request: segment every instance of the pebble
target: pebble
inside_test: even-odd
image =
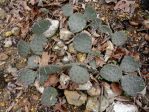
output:
[[[0,19],[4,19],[6,16],[6,14],[5,9],[4,11],[1,7],[0,9]]]
[[[72,42],[70,45],[69,43],[68,49],[69,53],[71,53],[75,54],[77,51],[74,49],[73,44]]]
[[[98,97],[89,97],[86,105],[86,108],[85,112],[99,112],[99,102]]]
[[[118,102],[114,102],[112,105],[112,112],[114,111],[115,112],[139,112],[137,106],[132,104],[127,104],[129,103],[125,104],[121,102],[117,101]]]
[[[99,88],[98,86],[96,87],[93,86],[92,88],[87,91],[87,93],[91,96],[99,96],[101,92],[100,86]]]
[[[104,96],[103,95],[101,99],[100,102],[101,100],[100,105],[100,112],[102,112],[106,110],[106,109],[109,105],[110,104],[108,99]]]
[[[13,27],[11,31],[13,35],[18,36],[20,32],[20,28],[18,27],[14,27],[14,29]]]
[[[60,82],[61,85],[66,85],[68,82],[69,84],[70,78],[68,75],[62,74],[60,76],[60,80],[59,78]]]
[[[64,93],[66,97],[68,103],[72,105],[79,106],[83,105],[83,103],[84,105],[87,99],[87,95],[81,92],[73,91],[71,91],[65,90]]]
[[[0,53],[0,61],[4,61],[8,59],[8,55],[4,53]]]
[[[7,48],[12,46],[12,42],[11,38],[6,38],[4,42],[4,47],[8,47]]]
[[[89,80],[88,82],[84,84],[80,84],[78,88],[76,89],[79,90],[90,90],[92,86],[92,84]]]
[[[62,60],[63,63],[65,64],[69,62],[71,60],[67,57],[69,56],[64,56]]]
[[[59,25],[59,21],[57,20],[48,19],[51,23],[50,27],[43,33],[46,37],[51,37],[55,34],[58,29]]]
[[[109,84],[105,82],[104,85],[104,90],[105,96],[109,99],[114,99],[115,96],[117,96],[117,94],[113,92]]]
[[[61,29],[60,32],[60,39],[64,41],[70,40],[73,34],[72,32],[71,32],[66,29]]]
[[[0,0],[0,5],[2,5],[6,3],[8,1],[6,0]]]
[[[5,35],[3,36],[8,37],[13,35],[12,31],[8,31],[3,34]]]
[[[86,58],[86,54],[84,53],[79,53],[78,52],[77,57],[78,62],[83,63],[84,62]]]

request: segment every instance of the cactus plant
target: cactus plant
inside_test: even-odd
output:
[[[84,68],[76,65],[73,65],[70,70],[69,73],[71,80],[76,83],[81,84],[86,83],[89,79],[89,74],[87,70],[87,69]]]

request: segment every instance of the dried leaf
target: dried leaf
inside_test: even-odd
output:
[[[48,79],[45,83],[44,85],[45,87],[52,86],[56,86],[56,84],[57,84],[59,80],[57,74],[53,74],[55,75],[49,75]]]
[[[42,66],[47,66],[49,61],[50,55],[49,56],[48,52],[44,52],[43,51],[42,56],[40,60],[39,64],[42,68]]]

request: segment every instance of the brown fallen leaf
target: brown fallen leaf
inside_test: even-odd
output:
[[[49,57],[50,57],[48,53],[49,52],[44,52],[43,51],[42,56],[39,63],[40,66],[44,66],[48,65]]]
[[[122,90],[121,86],[117,83],[112,83],[111,85],[112,91],[118,95],[121,95],[122,94]]]
[[[123,0],[119,0],[121,1],[117,2],[116,7],[115,5],[114,10],[120,10],[127,13],[133,13],[135,8],[135,1]]]
[[[56,86],[56,85],[59,81],[59,79],[57,75],[58,74],[53,74],[55,75],[49,75],[49,77],[47,81],[46,81],[44,85],[45,87],[52,86]]]

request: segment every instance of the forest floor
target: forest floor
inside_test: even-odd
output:
[[[64,16],[62,12],[62,8],[65,4],[69,3],[68,0],[39,0],[39,2],[36,0],[10,0],[9,2],[6,0],[0,0],[0,112],[66,112],[93,112],[90,110],[85,109],[90,107],[86,107],[86,102],[80,106],[75,106],[66,100],[64,92],[66,89],[74,91],[78,85],[73,83],[68,85],[62,89],[59,88],[59,76],[52,79],[49,78],[49,83],[47,80],[46,86],[49,85],[58,89],[58,99],[57,103],[53,107],[45,106],[41,104],[41,97],[42,93],[39,92],[35,86],[29,86],[28,88],[23,86],[17,82],[17,73],[20,69],[24,68],[27,64],[27,59],[20,56],[18,53],[17,45],[20,40],[30,41],[32,34],[31,30],[32,26],[38,19],[43,18],[48,18],[60,21],[60,26],[55,37],[59,35],[59,30],[62,28],[68,28],[67,21],[68,19]],[[128,33],[128,38],[126,42],[123,46],[119,47],[114,46],[111,53],[109,54],[108,61],[104,61],[102,57],[96,59],[99,70],[107,63],[119,63],[125,55],[131,56],[142,64],[140,68],[137,72],[131,73],[136,76],[136,74],[144,80],[146,88],[145,87],[145,92],[134,97],[130,97],[123,93],[119,83],[112,82],[98,79],[97,75],[93,75],[90,79],[92,83],[100,88],[100,94],[105,93],[105,91],[116,92],[110,94],[117,94],[112,101],[118,101],[122,102],[126,104],[132,104],[138,107],[138,112],[149,112],[149,12],[142,9],[139,2],[135,1],[132,5],[128,0],[123,0],[127,3],[121,3],[116,0],[105,0],[106,2],[96,2],[88,0],[90,2],[81,2],[73,4],[73,9],[77,12],[83,11],[86,4],[90,4],[96,11],[98,16],[100,17],[104,24],[108,24],[113,31],[117,31],[124,30]],[[95,36],[93,43],[96,49],[96,51],[98,46],[98,49],[104,56],[106,51],[107,45],[107,40],[105,40],[106,34],[101,35],[101,34],[97,32],[93,32],[92,35]],[[49,51],[48,63],[52,64],[60,61],[63,57],[58,55],[54,52],[47,50],[54,46],[58,41],[57,39],[53,39],[48,45],[46,45],[45,51]],[[88,60],[86,54],[80,53],[80,58],[78,54],[73,54],[72,57],[81,62]],[[85,95],[89,96],[86,91],[78,90],[79,92],[82,91]],[[112,103],[110,101],[108,106],[103,105],[108,108]],[[92,32],[89,28],[85,30],[91,33]],[[104,111],[109,112],[113,111],[107,111],[105,107]],[[113,1],[115,2],[106,3],[109,1]],[[69,43],[65,46],[69,47]],[[106,86],[109,90],[105,90]],[[56,82],[52,82],[53,79]],[[97,109],[98,112],[101,109]]]

